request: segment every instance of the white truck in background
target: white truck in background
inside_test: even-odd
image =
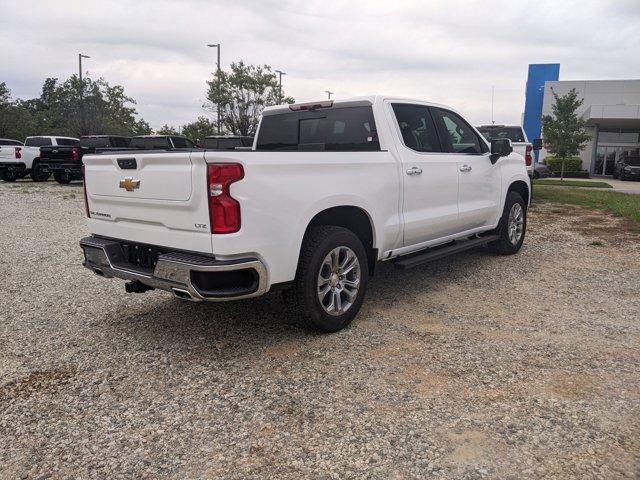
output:
[[[34,182],[46,181],[49,177],[50,173],[42,171],[39,163],[41,146],[76,145],[79,140],[71,137],[53,136],[31,136],[26,138],[24,144],[16,145],[4,145],[0,144],[0,179],[8,182],[12,182],[25,176],[30,175]]]
[[[449,107],[421,101],[381,96],[266,107],[251,151],[128,151],[99,153],[83,156],[86,211],[90,235],[79,242],[84,254],[84,266],[101,277],[127,279],[126,291],[140,293],[153,289],[168,290],[181,299],[197,301],[222,301],[259,296],[273,290],[283,290],[304,326],[329,333],[347,327],[362,306],[369,278],[379,260],[392,262],[399,268],[410,267],[484,244],[499,254],[514,254],[520,250],[525,234],[531,186],[522,157],[512,152],[510,139],[485,140],[469,123]]]
[[[529,177],[533,179],[534,173],[534,168],[533,151],[541,147],[534,148],[534,143],[530,143],[522,126],[518,125],[503,125],[492,124],[488,125],[482,125],[476,127],[489,143],[493,139],[510,139],[515,152],[523,156]]]

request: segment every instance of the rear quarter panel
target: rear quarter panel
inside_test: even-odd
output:
[[[380,252],[396,247],[401,237],[399,176],[397,163],[389,152],[252,152],[205,152],[206,163],[237,162],[243,164],[245,178],[231,185],[231,195],[241,203],[241,230],[233,234],[212,236],[212,249],[217,258],[226,259],[251,255],[261,258],[267,265],[270,284],[285,282],[294,279],[303,237],[307,227],[315,215],[326,209],[338,206],[355,206],[365,211],[370,218],[374,231],[374,245]]]

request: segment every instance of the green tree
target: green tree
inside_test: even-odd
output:
[[[156,131],[156,134],[161,135],[179,135],[179,133],[177,129],[172,126],[166,124]]]
[[[208,86],[207,97],[208,103],[204,106],[215,112],[220,111],[220,124],[219,132],[224,131],[238,135],[255,135],[260,116],[265,106],[274,105],[281,103],[293,103],[294,99],[286,96],[280,91],[276,75],[268,65],[259,66],[247,65],[242,61],[231,64],[229,73],[222,70],[214,72],[212,80],[207,81]]]
[[[547,150],[557,156],[561,161],[561,180],[564,179],[565,160],[569,157],[578,155],[590,138],[586,128],[586,122],[577,115],[577,109],[583,104],[583,100],[578,98],[577,90],[573,89],[564,96],[560,96],[552,90],[555,102],[552,108],[552,115],[543,115],[542,120],[542,129],[544,140]]]
[[[145,120],[136,118],[135,101],[126,95],[122,86],[111,86],[102,78],[95,80],[85,77],[82,81],[74,74],[61,85],[56,78],[46,78],[39,98],[25,100],[17,99],[9,104],[10,113],[7,125],[3,126],[3,105],[0,99],[0,130],[6,131],[4,135],[23,140],[28,135],[58,135],[79,136],[89,134],[110,134],[135,135],[151,133],[151,129]],[[4,90],[0,89],[0,97],[5,98],[1,95]]]
[[[182,126],[182,134],[188,138],[196,142],[202,142],[206,136],[214,135],[216,131],[216,126],[214,122],[203,116],[199,116],[195,121]]]

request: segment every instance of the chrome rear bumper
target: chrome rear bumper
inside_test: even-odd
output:
[[[119,241],[97,237],[86,237],[79,241],[85,257],[83,265],[98,275],[108,278],[114,277],[132,281],[137,281],[154,288],[168,291],[180,298],[196,301],[225,301],[259,296],[267,292],[267,271],[265,266],[260,260],[252,258],[224,261],[196,254],[177,252],[160,253],[153,268],[138,267],[127,260]]]

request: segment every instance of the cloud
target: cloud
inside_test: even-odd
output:
[[[449,1],[230,1],[185,0],[180,2],[143,0],[65,1],[49,2],[0,0],[0,7],[12,21],[4,22],[0,35],[0,81],[6,81],[16,97],[26,98],[38,95],[44,78],[51,76],[65,78],[77,71],[77,53],[82,52],[91,56],[82,66],[90,75],[123,85],[127,93],[138,100],[138,112],[154,126],[183,124],[203,113],[205,82],[215,67],[215,51],[205,44],[221,42],[223,67],[240,58],[249,63],[265,63],[288,73],[283,80],[286,92],[300,101],[324,98],[324,90],[331,89],[338,97],[382,93],[432,100],[453,106],[477,123],[490,121],[491,89],[495,85],[495,119],[500,122],[519,122],[523,108],[527,67],[528,63],[561,62],[561,79],[638,78],[640,39],[637,33],[640,5],[637,0],[613,2],[493,1],[489,2]]]

